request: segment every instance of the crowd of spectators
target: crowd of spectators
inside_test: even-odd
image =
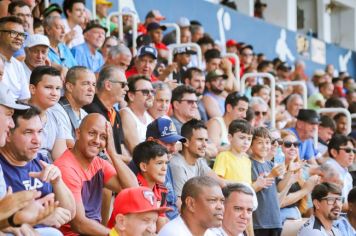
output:
[[[106,0],[96,0],[96,19],[92,19],[84,0],[64,0],[62,7],[54,3],[45,8],[42,2],[25,0],[1,1],[0,35],[0,235],[55,235],[136,236],[142,235],[179,236],[193,235],[202,236],[264,236],[291,235],[356,235],[356,195],[355,132],[349,129],[348,116],[338,112],[319,113],[319,108],[342,108],[356,114],[356,86],[353,78],[345,72],[336,73],[332,65],[319,69],[309,78],[305,73],[306,64],[299,59],[293,66],[279,59],[266,58],[263,52],[255,53],[253,45],[230,39],[223,45],[216,44],[200,22],[182,17],[177,20],[180,30],[180,44],[172,52],[173,62],[169,63],[169,45],[176,43],[176,31],[167,32],[167,27],[160,23],[166,18],[157,10],[149,10],[144,21],[138,24],[137,48],[133,48],[133,18],[128,15],[123,16],[123,42],[116,37],[118,30],[117,17],[112,17],[107,28],[108,10],[113,4]],[[248,73],[270,73],[276,80],[276,87],[272,88],[268,78]],[[306,86],[307,100],[303,99],[303,86],[284,85],[290,81],[302,81]],[[202,61],[198,58],[196,49],[183,43],[195,42],[202,51]],[[237,78],[247,74],[243,92]],[[239,60],[225,56],[225,52],[235,54]],[[135,13],[132,9],[125,7],[122,13]],[[236,63],[240,63],[240,71],[235,74]],[[258,1],[258,8],[268,6]],[[262,12],[256,12],[257,17],[263,17]]]

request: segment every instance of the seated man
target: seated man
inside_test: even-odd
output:
[[[72,235],[87,234],[104,236],[108,235],[110,230],[104,226],[100,224],[101,218],[101,209],[102,189],[105,187],[115,192],[119,192],[124,188],[137,186],[137,180],[133,174],[122,160],[122,156],[116,153],[113,138],[111,126],[101,114],[94,113],[86,116],[79,127],[76,131],[77,140],[72,150],[68,150],[59,158],[54,163],[62,171],[65,183],[73,193],[76,205],[76,216],[70,223],[60,228],[65,235]],[[98,157],[99,152],[105,148],[112,164]]]
[[[40,117],[40,113],[38,109],[32,107],[26,110],[15,110],[13,117],[15,127],[11,129],[5,146],[0,149],[0,163],[4,171],[4,176],[7,187],[11,187],[14,192],[25,190],[31,190],[35,189],[41,191],[43,197],[53,192],[57,201],[59,201],[59,207],[52,215],[40,223],[44,225],[60,227],[64,223],[68,222],[75,216],[75,205],[73,196],[68,188],[63,181],[61,173],[58,168],[53,165],[48,164],[47,159],[38,152],[41,145],[41,141],[42,123]]]
[[[339,229],[343,236],[344,235],[356,235],[356,225],[355,223],[356,213],[355,209],[356,205],[356,188],[353,188],[349,193],[347,198],[348,208],[347,213],[342,215],[335,223],[334,221],[334,226],[335,226]]]
[[[165,225],[159,233],[159,236],[203,235],[209,228],[216,227],[220,227],[222,223],[224,211],[224,197],[218,182],[207,176],[195,177],[187,181],[183,187],[181,200],[182,199],[181,215]]]
[[[119,193],[115,200],[113,212],[111,218],[109,222],[108,227],[112,229],[109,236],[115,236],[119,235],[123,236],[138,235],[155,235],[156,231],[156,223],[158,219],[158,215],[170,209],[169,208],[163,207],[158,207],[158,202],[153,192],[149,188],[143,187],[138,187],[134,188],[129,188],[125,189]]]

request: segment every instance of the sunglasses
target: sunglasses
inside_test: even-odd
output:
[[[278,143],[278,145],[282,145],[283,144],[283,140],[281,139],[273,139],[271,142],[272,145],[276,145],[274,144]]]
[[[349,153],[353,152],[355,154],[356,153],[356,149],[351,148],[347,147],[348,148],[339,148],[339,150],[343,150],[347,153]]]
[[[260,116],[262,114],[264,116],[268,115],[267,114],[267,112],[255,111],[255,116]]]
[[[109,81],[113,83],[117,83],[121,84],[121,88],[125,88],[128,84],[128,83],[124,81],[110,80]]]
[[[287,148],[291,148],[292,146],[292,145],[297,148],[298,148],[301,143],[299,141],[293,142],[288,141],[284,141],[283,144],[283,146]]]
[[[179,100],[179,102],[186,102],[190,105],[194,105],[197,104],[197,100],[181,99],[183,100]]]
[[[136,89],[138,90],[134,90],[134,92],[141,92],[143,96],[148,96],[150,94],[155,94],[155,90],[145,89]]]

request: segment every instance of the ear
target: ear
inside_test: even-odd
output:
[[[233,108],[232,108],[231,104],[227,104],[226,106],[226,110],[227,112],[231,112]]]
[[[187,208],[190,212],[195,212],[195,204],[196,206],[195,199],[192,197],[187,197],[185,200]]]
[[[66,84],[65,82],[65,87],[68,92],[72,93],[73,89],[73,84],[68,82]]]
[[[228,137],[229,143],[231,143],[233,137],[229,132]]]
[[[134,96],[135,96],[133,92],[128,91],[127,94],[126,94],[129,100],[129,102],[132,102],[134,100]]]
[[[315,199],[313,200],[313,204],[315,208],[316,209],[320,209],[321,208],[320,203],[317,199]]]
[[[338,152],[336,149],[332,148],[330,151],[332,159],[333,158],[335,158],[337,156]]]
[[[121,231],[124,231],[126,228],[126,221],[125,216],[121,214],[117,214],[115,218],[115,227]]]
[[[36,86],[32,84],[29,84],[29,90],[31,94],[32,97],[35,93],[36,91]]]
[[[140,164],[139,162],[139,167],[141,171],[142,172],[146,172],[147,170],[147,163],[141,162]]]
[[[172,105],[173,109],[176,109],[176,106],[180,103],[177,101],[173,101]]]
[[[76,139],[79,140],[80,133],[80,129],[78,128],[76,128],[75,131]]]
[[[181,144],[186,148],[190,147],[189,146],[189,139],[186,138],[185,140],[187,140],[183,143]]]
[[[190,81],[189,78],[184,78],[183,81],[185,85],[190,85]]]
[[[109,91],[110,91],[112,87],[112,83],[108,80],[105,80],[104,83],[104,88]]]

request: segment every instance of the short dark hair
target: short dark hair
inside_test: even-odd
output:
[[[171,101],[172,105],[174,101],[179,101],[183,98],[184,94],[195,94],[196,92],[194,88],[189,85],[181,85],[177,87],[172,91],[172,96]]]
[[[210,49],[206,51],[204,55],[206,62],[208,62],[213,59],[217,58],[221,58],[221,55],[219,50],[215,49]]]
[[[80,72],[91,72],[91,70],[84,66],[72,66],[68,71],[66,75],[65,82],[66,83],[68,83],[75,84],[77,79]]]
[[[67,10],[72,11],[73,5],[76,3],[83,3],[85,6],[85,0],[64,0],[63,3],[63,12],[66,18],[68,18]]]
[[[345,117],[346,117],[346,114],[342,113],[339,113],[334,116],[334,120],[337,122],[340,118]]]
[[[193,132],[193,130],[202,129],[207,129],[207,128],[202,120],[192,119],[191,120],[183,124],[183,126],[181,128],[181,136],[182,136],[189,140],[192,136]]]
[[[33,28],[36,29],[41,27],[45,28],[43,26],[43,21],[40,19],[36,17],[34,17]]]
[[[136,83],[141,80],[144,80],[150,82],[152,81],[146,76],[144,75],[134,75],[127,78],[128,84],[128,88],[129,88],[128,92],[125,96],[125,100],[128,102],[129,102],[128,93],[131,92],[131,93],[135,92],[136,88]],[[97,88],[98,87],[101,85],[97,84]]]
[[[329,194],[327,193],[332,193],[334,194],[341,195],[342,192],[340,187],[335,184],[327,182],[326,182],[316,185],[312,191],[311,196],[312,196],[312,200],[316,200],[315,199],[319,201],[321,200]]]
[[[266,60],[264,60],[260,62],[257,67],[257,71],[260,71],[267,67],[269,64],[273,64],[272,61]]]
[[[214,41],[210,36],[206,35],[204,36],[197,41],[197,44],[201,46],[202,45],[209,44],[213,45],[215,44]]]
[[[18,119],[21,118],[27,120],[28,120],[36,116],[39,116],[41,112],[38,108],[32,105],[27,104],[25,104],[29,106],[29,108],[24,110],[19,110],[15,109],[13,114],[12,117],[15,125],[13,129],[10,130],[13,131],[18,127]]]
[[[260,92],[260,90],[261,90],[265,88],[268,89],[270,88],[266,85],[256,84],[258,85],[253,86],[251,89],[251,95],[254,96],[256,96],[254,95]]]
[[[239,132],[247,134],[252,134],[253,132],[253,128],[250,123],[243,119],[238,119],[234,120],[230,123],[228,131],[230,135],[232,135],[238,132]]]
[[[133,151],[133,156],[132,154],[134,164],[135,164],[140,171],[140,163],[149,163],[149,161],[156,158],[168,153],[167,149],[163,146],[153,141],[144,141],[136,146]]]
[[[196,74],[198,74],[203,75],[203,71],[200,69],[196,67],[191,67],[187,69],[183,74],[183,82],[185,82],[184,79],[188,79],[191,80],[196,72]]]
[[[256,139],[258,137],[263,138],[267,138],[271,140],[271,136],[270,132],[267,128],[263,127],[259,127],[255,128],[253,132],[253,136],[252,140]]]
[[[336,127],[336,125],[334,120],[328,116],[324,115],[323,114],[320,118],[320,123],[319,125],[325,128],[329,128],[333,130],[335,133]]]
[[[31,8],[28,4],[23,1],[19,0],[15,0],[17,1],[12,1],[8,6],[8,12],[10,15],[14,15],[15,9],[16,7],[21,8],[25,6],[29,7],[31,10]]]
[[[30,84],[37,86],[37,85],[42,79],[44,75],[59,76],[60,76],[60,72],[56,68],[49,66],[37,66],[32,72],[30,78]]]
[[[237,106],[237,104],[241,101],[245,101],[247,104],[249,101],[249,100],[245,95],[241,95],[237,92],[233,92],[229,94],[228,95],[225,100],[225,112],[227,109],[226,110],[227,106],[227,105],[231,105],[233,107]]]
[[[216,187],[214,186],[220,187],[218,182],[214,179],[212,177],[206,176],[197,176],[199,177],[194,177],[188,180],[184,185],[182,191],[181,199],[182,203],[181,210],[184,211],[186,207],[186,199],[189,197],[195,198],[202,192],[202,188],[207,187]]]
[[[331,153],[331,150],[334,149],[338,151],[339,151],[340,146],[348,145],[346,144],[349,142],[353,143],[352,139],[349,137],[345,135],[339,134],[334,134],[330,140],[328,144],[328,151],[331,158],[334,158]]]
[[[10,23],[16,23],[22,25],[23,23],[23,21],[19,18],[15,16],[8,16],[0,18],[0,28],[3,28],[5,24]]]
[[[335,108],[339,107],[341,108],[345,108],[344,104],[343,103],[340,99],[335,97],[330,97],[332,98],[327,99],[325,103],[325,108]]]
[[[244,184],[240,183],[231,183],[233,184],[228,184],[224,187],[222,189],[223,194],[225,198],[225,200],[228,199],[231,194],[231,193],[236,192],[240,192],[248,195],[253,196],[253,193],[251,189]]]
[[[347,199],[348,203],[352,203],[355,204],[356,202],[356,187],[355,187],[351,189],[348,195]]]

